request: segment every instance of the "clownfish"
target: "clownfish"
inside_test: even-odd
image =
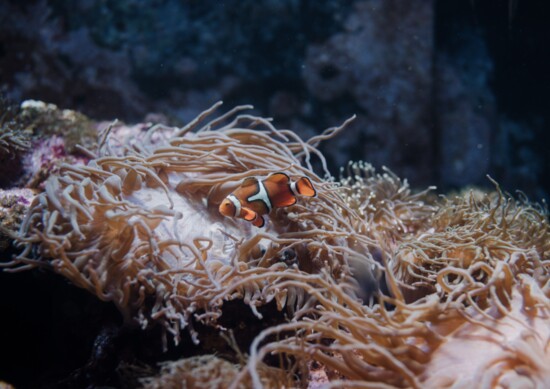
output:
[[[246,178],[241,185],[224,199],[219,207],[219,211],[223,216],[239,218],[249,221],[256,227],[263,227],[265,223],[263,215],[270,213],[273,208],[286,207],[295,204],[297,200],[296,196],[299,195],[310,197],[316,196],[316,192],[309,178],[302,177],[292,183],[289,176],[284,173],[279,172],[270,175],[263,180],[253,177]]]

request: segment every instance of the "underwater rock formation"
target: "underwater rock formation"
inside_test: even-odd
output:
[[[108,49],[97,44],[87,29],[79,25],[72,28],[68,25],[75,21],[74,13],[66,20],[57,17],[54,4],[48,1],[40,0],[24,3],[2,2],[0,6],[0,38],[4,54],[0,60],[3,71],[2,87],[7,89],[12,99],[19,101],[31,98],[44,100],[75,109],[90,108],[89,114],[114,116],[122,114],[128,117],[144,111],[144,96],[131,80],[131,59],[122,53]],[[83,3],[75,6],[87,8]],[[90,15],[89,10],[84,10],[85,14]],[[94,19],[103,20],[99,15]]]
[[[0,188],[5,187],[21,170],[21,162],[22,156],[31,146],[29,141],[30,135],[28,131],[22,131],[17,121],[18,111],[18,107],[12,104],[0,94],[0,164],[3,166],[10,165],[11,169],[0,169]]]
[[[361,126],[353,127],[354,135],[333,140],[336,145],[326,152],[341,166],[348,162],[351,155],[368,158],[376,166],[385,165],[400,169],[400,173],[422,183],[431,182],[434,157],[428,150],[432,150],[431,121],[430,111],[433,83],[433,1],[427,1],[417,4],[388,0],[355,1],[353,10],[343,24],[343,30],[333,35],[324,43],[310,45],[307,49],[303,74],[304,82],[311,95],[326,103],[327,112],[334,112],[332,105],[338,106],[342,101],[351,100],[356,105]]]
[[[0,96],[0,163],[10,168],[0,169],[0,187],[5,188],[19,187],[34,188],[40,187],[50,174],[57,171],[58,166],[61,162],[72,163],[84,163],[88,160],[87,156],[82,154],[79,146],[90,147],[96,142],[97,130],[95,123],[81,113],[66,109],[59,109],[56,105],[34,100],[27,100],[18,105],[11,104]]]
[[[138,324],[145,330],[159,323],[176,343],[187,330],[196,342],[202,341],[197,322],[224,334],[222,307],[232,300],[242,300],[260,320],[266,320],[258,309],[272,302],[287,320],[263,329],[243,352],[230,361],[220,356],[194,356],[165,364],[157,375],[141,381],[148,387],[183,387],[208,374],[221,378],[212,387],[241,387],[314,386],[324,382],[330,387],[361,387],[436,388],[446,385],[469,387],[475,382],[487,387],[516,384],[543,388],[548,386],[550,354],[550,229],[546,209],[522,199],[516,200],[499,189],[489,194],[473,191],[444,199],[433,195],[433,187],[419,193],[386,168],[380,175],[367,162],[350,163],[338,182],[329,176],[323,155],[317,150],[318,143],[337,135],[348,123],[305,141],[290,130],[277,129],[267,119],[247,114],[243,105],[212,119],[217,104],[180,129],[163,125],[123,127],[113,124],[102,132],[96,148],[80,149],[89,159],[88,164],[64,164],[46,180],[43,191],[34,199],[15,239],[23,251],[5,266],[11,271],[40,267],[51,269],[102,300],[114,302],[129,325]],[[265,227],[258,229],[246,221],[224,217],[217,212],[220,202],[249,176],[265,177],[280,170],[292,177],[309,176],[317,192],[316,198],[301,198],[296,205],[271,211]],[[324,178],[314,172],[312,158],[319,159]],[[476,350],[475,360],[464,352],[465,346]]]

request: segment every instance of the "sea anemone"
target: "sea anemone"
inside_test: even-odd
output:
[[[207,123],[203,123],[218,104],[181,129],[154,126],[141,141],[119,146],[110,143],[108,130],[95,153],[88,151],[92,159],[86,166],[62,165],[58,174],[51,176],[46,183],[44,193],[36,197],[21,227],[18,240],[23,248],[22,252],[9,266],[21,269],[45,265],[103,300],[114,302],[128,321],[138,321],[144,328],[153,321],[161,323],[178,341],[181,329],[188,327],[196,338],[191,318],[213,325],[221,313],[220,308],[224,300],[241,299],[260,317],[256,307],[275,299],[279,308],[300,309],[306,305],[305,294],[299,289],[275,287],[290,273],[315,273],[322,269],[337,280],[345,280],[349,275],[348,257],[360,255],[367,262],[370,258],[367,247],[372,241],[360,232],[364,227],[360,217],[346,205],[331,183],[325,182],[312,171],[310,158],[317,155],[328,174],[323,156],[315,147],[319,141],[337,133],[342,127],[333,128],[305,142],[290,130],[278,130],[266,119],[239,113],[248,107],[238,107]],[[318,196],[272,213],[265,229],[259,230],[245,222],[224,218],[218,212],[219,202],[246,177],[267,175],[281,170],[292,177],[307,175],[316,187]],[[158,132],[167,134],[165,141],[151,140]]]
[[[223,389],[227,388],[228,383],[232,382],[238,374],[241,366],[227,361],[214,355],[202,355],[196,357],[186,358],[175,361],[165,362],[161,364],[161,370],[157,376],[142,379],[143,389],[169,389],[190,388]],[[261,378],[262,385],[266,387],[273,388],[292,387],[293,382],[289,378],[285,371],[271,367],[262,364],[259,370]],[[242,382],[243,387],[250,387],[250,381],[246,380]]]
[[[548,285],[542,288],[528,276],[520,275],[512,289],[510,308],[504,311],[496,307],[483,311],[465,308],[459,304],[441,304],[434,294],[410,304],[391,299],[382,299],[382,303],[389,303],[394,307],[390,310],[382,304],[369,308],[347,297],[338,285],[312,275],[291,281],[287,285],[299,285],[318,297],[318,305],[310,318],[305,317],[267,329],[257,336],[252,346],[247,368],[241,371],[240,378],[251,376],[254,383],[260,386],[260,379],[255,366],[268,355],[278,354],[291,355],[312,369],[312,360],[321,365],[331,378],[330,387],[387,387],[408,388],[473,387],[475,383],[484,382],[483,387],[496,387],[513,382],[526,382],[532,387],[547,387],[549,380],[550,303]],[[283,340],[268,341],[278,336]],[[283,338],[282,334],[294,334]]]
[[[475,382],[490,387],[518,384],[548,387],[550,330],[550,230],[546,210],[525,200],[516,200],[498,190],[490,194],[469,193],[446,199],[433,196],[430,189],[413,194],[407,183],[386,169],[381,175],[366,163],[352,163],[338,183],[329,176],[323,156],[316,147],[319,142],[336,134],[348,123],[305,141],[289,130],[276,129],[269,120],[243,113],[248,106],[238,107],[208,122],[218,103],[181,129],[156,125],[137,137],[116,142],[116,125],[106,129],[95,151],[85,151],[91,159],[87,165],[65,165],[46,181],[44,192],[35,198],[16,238],[23,251],[7,266],[12,270],[46,266],[99,297],[116,305],[129,323],[159,324],[179,342],[181,329],[187,328],[197,343],[200,338],[192,323],[198,321],[224,331],[218,321],[225,301],[240,299],[261,319],[258,307],[273,301],[279,310],[286,309],[289,321],[266,328],[253,340],[248,357],[234,364],[213,356],[186,359],[164,365],[158,377],[145,381],[151,387],[200,376],[207,370],[223,377],[220,386],[257,387],[276,385],[266,379],[267,362],[280,357],[280,367],[289,373],[276,382],[325,382],[330,387],[471,387]],[[264,177],[281,170],[291,177],[308,176],[317,190],[316,198],[301,198],[297,204],[272,211],[264,229],[258,229],[246,221],[221,217],[217,208],[224,197],[249,176]],[[325,178],[313,172],[312,157],[319,159]],[[464,350],[469,345],[476,348],[475,358]]]
[[[492,304],[502,304],[507,308],[515,278],[518,274],[526,274],[537,279],[548,274],[547,256],[550,249],[550,231],[545,210],[526,201],[518,201],[503,194],[499,189],[495,194],[477,196],[472,192],[464,196],[446,200],[432,220],[432,227],[429,232],[414,238],[403,241],[391,263],[392,272],[406,291],[423,289],[425,294],[436,292],[446,301],[462,299],[483,309]]]
[[[517,201],[499,191],[494,194],[479,197],[467,194],[438,204],[438,209],[421,233],[403,237],[385,263],[385,274],[392,297],[379,295],[379,304],[368,307],[347,295],[331,277],[323,278],[319,275],[299,276],[287,280],[278,286],[299,287],[316,297],[317,304],[307,317],[295,317],[295,321],[266,329],[254,339],[247,368],[242,371],[240,377],[250,376],[258,386],[260,381],[254,366],[267,355],[276,354],[293,355],[298,361],[314,360],[334,376],[330,387],[411,387],[416,388],[465,387],[498,387],[521,383],[527,387],[547,387],[550,381],[550,299],[550,262],[549,258],[550,232],[546,211],[525,201]],[[268,340],[286,333],[295,334],[276,341]]]

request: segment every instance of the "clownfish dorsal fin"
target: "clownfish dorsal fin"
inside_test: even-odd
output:
[[[278,185],[286,185],[290,182],[289,176],[284,173],[280,172],[279,172],[272,174],[266,178],[266,181],[271,182]]]
[[[241,185],[241,187],[246,187],[254,185],[256,185],[258,180],[257,179],[256,177],[248,177],[244,179]]]
[[[241,210],[241,216],[244,220],[251,221],[252,221],[258,216],[256,212],[251,209],[247,207],[242,207]]]

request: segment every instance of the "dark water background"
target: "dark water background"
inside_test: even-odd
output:
[[[550,81],[549,6],[543,1],[495,0],[400,1],[396,0],[318,1],[307,0],[231,1],[122,0],[118,1],[0,1],[0,55],[1,85],[13,100],[38,99],[79,110],[95,119],[120,119],[132,122],[144,120],[147,113],[162,113],[172,122],[186,121],[221,98],[228,108],[236,104],[253,104],[261,115],[274,117],[277,126],[289,127],[306,137],[341,122],[354,113],[359,117],[346,134],[323,146],[335,174],[349,159],[369,161],[378,167],[384,164],[417,187],[435,184],[443,191],[468,185],[490,186],[485,174],[490,174],[510,192],[520,189],[537,201],[549,194],[548,122]]]

